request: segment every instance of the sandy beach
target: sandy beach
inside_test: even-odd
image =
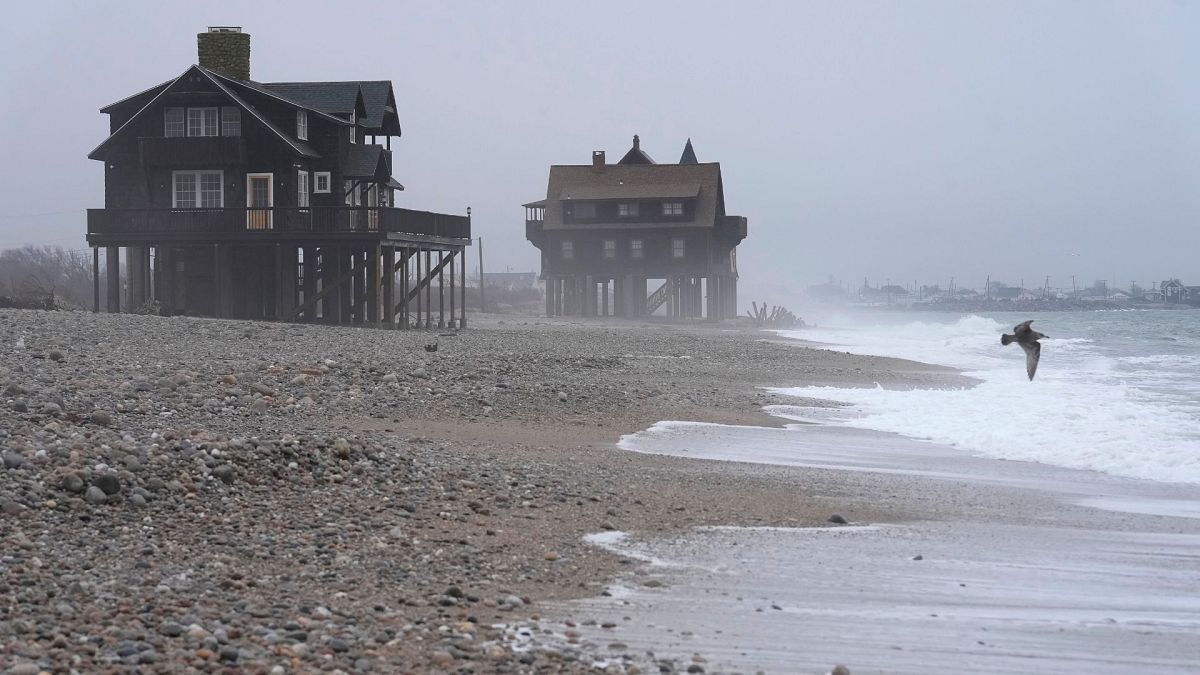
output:
[[[735,456],[631,453],[625,440],[667,420],[716,424],[757,434],[790,433],[764,406],[801,405],[816,411],[833,403],[790,399],[765,388],[801,386],[965,387],[972,382],[948,368],[804,347],[756,331],[726,327],[552,322],[492,317],[457,335],[84,313],[0,311],[0,430],[5,470],[0,473],[0,667],[16,672],[308,672],[585,672],[606,668],[620,672],[727,672],[745,670],[719,639],[675,645],[645,623],[681,615],[670,588],[639,583],[657,572],[638,557],[718,528],[830,528],[834,513],[856,526],[903,526],[931,522],[985,539],[1002,527],[1046,525],[1143,533],[1200,533],[1200,522],[1151,514],[1134,515],[1118,507],[1148,495],[1114,491],[1118,511],[1067,504],[1012,463],[1013,481],[974,479],[995,473],[966,459],[925,458],[930,467],[912,469],[908,442],[877,434],[857,445],[827,434],[807,439],[811,461],[756,463]],[[866,544],[837,560],[848,580],[881,554]],[[837,659],[850,665],[873,650],[855,650],[855,628],[842,623]],[[772,650],[768,672],[825,672]],[[847,447],[872,447],[879,455],[850,467]],[[665,596],[613,599],[613,589],[630,586]],[[791,638],[764,628],[761,636],[777,646]],[[733,622],[715,605],[706,625]],[[876,470],[889,455],[896,471]],[[1053,471],[1037,480],[1062,485]]]

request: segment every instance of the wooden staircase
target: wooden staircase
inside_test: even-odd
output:
[[[660,307],[667,302],[674,290],[674,278],[668,278],[661,287],[654,291],[647,299],[646,311],[646,315],[651,315]]]

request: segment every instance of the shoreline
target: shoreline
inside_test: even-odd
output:
[[[390,670],[484,664],[516,671],[590,669],[573,651],[522,653],[505,637],[506,627],[535,617],[548,600],[595,595],[625,563],[582,542],[588,532],[623,529],[651,536],[701,525],[817,525],[835,511],[874,521],[905,518],[905,513],[840,498],[837,478],[810,485],[807,471],[631,455],[614,447],[617,439],[665,418],[778,425],[761,408],[783,401],[761,387],[794,382],[848,386],[954,386],[967,382],[952,369],[761,341],[762,333],[717,327],[490,320],[454,337],[438,337],[438,353],[422,350],[434,334],[129,315],[4,311],[0,313],[0,380],[6,389],[0,427],[19,458],[1,475],[7,497],[0,542],[18,554],[0,562],[11,581],[1,590],[13,609],[0,616],[0,665],[38,664],[59,669],[78,657],[87,668],[210,669],[220,664],[255,670],[306,668],[319,663]],[[118,490],[90,501],[98,482]]]

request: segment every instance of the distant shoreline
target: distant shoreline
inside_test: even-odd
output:
[[[1036,300],[1032,301],[950,302],[899,304],[844,305],[850,309],[926,312],[932,311],[967,312],[1031,312],[1076,311],[1149,310],[1194,310],[1200,307],[1183,304],[1149,303],[1135,303],[1112,301],[1053,301]]]

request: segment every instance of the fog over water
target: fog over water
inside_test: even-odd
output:
[[[714,3],[358,3],[353,10],[302,0],[281,3],[23,3],[9,7],[0,34],[0,134],[6,160],[0,168],[0,248],[42,242],[83,249],[84,208],[103,206],[102,165],[85,157],[108,132],[100,107],[177,75],[195,61],[195,34],[209,25],[239,25],[252,35],[252,75],[259,80],[393,79],[404,133],[396,147],[395,175],[406,187],[400,206],[459,213],[472,205],[491,269],[537,269],[537,250],[524,239],[521,203],[544,196],[549,164],[587,162],[594,148],[619,158],[637,132],[651,157],[674,162],[690,136],[700,160],[722,162],[728,209],[749,218],[750,234],[738,253],[745,299],[785,302],[803,286],[832,276],[847,283],[947,283],[981,286],[986,275],[1015,284],[1052,275],[1052,284],[1115,278],[1120,286],[1178,276],[1200,284],[1195,254],[1200,247],[1200,4],[1179,2],[1071,3]]]

